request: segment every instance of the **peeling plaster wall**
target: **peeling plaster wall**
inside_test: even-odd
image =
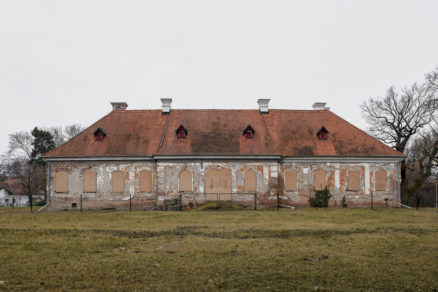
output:
[[[314,187],[315,171],[320,170],[326,172],[326,181],[332,195],[330,206],[340,206],[344,195],[349,207],[369,207],[373,198],[374,206],[396,206],[399,201],[398,192],[399,165],[395,163],[364,163],[342,162],[331,163],[323,162],[295,162],[285,160],[279,163],[271,160],[219,160],[215,161],[185,160],[161,160],[159,161],[67,162],[51,162],[50,186],[51,194],[51,207],[55,209],[72,209],[74,203],[78,209],[80,205],[80,195],[82,194],[82,204],[84,209],[102,209],[107,208],[128,209],[130,193],[132,197],[132,209],[146,209],[162,208],[169,201],[179,198],[179,174],[184,170],[190,171],[192,175],[192,192],[182,192],[184,205],[194,202],[201,203],[207,199],[205,181],[205,176],[210,169],[220,168],[229,170],[231,177],[231,190],[233,194],[228,196],[221,194],[222,199],[230,199],[247,204],[253,204],[254,194],[245,194],[244,183],[245,173],[250,170],[255,171],[257,182],[257,196],[259,205],[276,206],[278,192],[280,203],[295,206],[309,206],[308,200],[314,193]],[[93,171],[97,173],[97,192],[84,193],[83,175],[87,171]],[[116,193],[111,191],[111,174],[115,171],[123,171],[125,180],[123,191]],[[140,171],[149,170],[152,174],[152,192],[140,192]],[[59,170],[68,173],[68,192],[62,193],[56,193],[56,174]],[[297,188],[294,192],[285,190],[284,174],[288,170],[296,171]],[[383,191],[375,191],[375,172],[384,170],[387,175],[387,189]],[[347,191],[348,177],[349,170],[359,172],[359,191]]]
[[[279,193],[282,194],[280,198],[289,204],[295,206],[309,206],[308,199],[314,195],[314,173],[319,170],[326,171],[326,182],[332,196],[330,200],[330,206],[340,206],[344,195],[346,199],[349,207],[369,207],[372,199],[375,206],[389,206],[396,207],[399,199],[398,188],[398,177],[399,168],[397,163],[333,163],[311,162],[292,162],[282,161],[280,171],[281,176],[280,181]],[[284,173],[288,170],[297,170],[297,191],[286,191],[284,185]],[[387,176],[387,187],[385,191],[375,191],[375,173],[378,171],[385,171]],[[352,191],[348,190],[348,172],[355,171],[359,172],[359,191]]]
[[[276,200],[276,192],[271,192],[276,186],[276,179],[274,184],[271,170],[273,167],[276,171],[277,166],[277,162],[251,161],[199,161],[195,160],[189,161],[162,161],[157,162],[157,188],[158,192],[157,201],[158,206],[162,206],[165,200],[171,200],[179,197],[178,187],[180,171],[187,170],[192,173],[193,185],[193,192],[188,192],[183,194],[183,201],[191,201],[195,200],[199,203],[211,198],[208,194],[206,196],[205,177],[209,169],[228,169],[231,174],[231,186],[232,196],[225,193],[221,193],[219,198],[224,198],[242,202],[253,202],[253,194],[244,194],[244,176],[246,171],[251,170],[256,173],[257,183],[257,197],[262,201]]]
[[[156,185],[156,162],[135,162],[127,161],[125,162],[51,162],[51,174],[50,172],[51,207],[57,209],[72,209],[73,204],[76,204],[76,208],[80,208],[80,195],[82,195],[82,205],[84,209],[101,209],[106,208],[129,209],[129,198],[131,193],[132,199],[131,203],[134,209],[151,209],[155,207],[156,197],[155,187],[151,192],[140,192],[139,181],[139,175],[141,171],[147,170],[152,172],[153,187]],[[83,178],[86,171],[95,171],[97,174],[97,192],[84,193],[84,182]],[[111,174],[115,171],[123,171],[125,175],[124,187],[122,192],[112,192],[111,187]],[[56,172],[65,171],[68,175],[68,191],[64,193],[57,193],[55,189],[56,181]]]

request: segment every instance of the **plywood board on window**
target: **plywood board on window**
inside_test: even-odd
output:
[[[327,185],[327,181],[326,177],[327,175],[326,171],[322,170],[316,170],[314,173],[314,186],[315,190],[323,190]]]
[[[249,170],[245,173],[244,180],[244,191],[247,192],[256,192],[257,190],[257,176],[255,172],[251,170]]]
[[[124,191],[125,179],[124,181],[125,173],[122,171],[113,171],[112,174],[111,184],[112,192],[119,193],[123,192]]]
[[[191,192],[193,183],[192,180],[192,173],[188,170],[183,170],[179,175],[179,191],[182,192]]]
[[[348,174],[348,183],[347,190],[352,191],[359,191],[360,189],[360,172],[358,171],[349,171]]]
[[[296,191],[297,189],[297,171],[295,170],[287,170],[285,174],[285,185],[286,191]]]
[[[375,174],[375,190],[378,191],[386,191],[387,189],[387,172],[385,171],[376,171]]]
[[[152,172],[147,170],[145,170],[140,172],[140,180],[139,184],[140,192],[152,192],[152,188],[153,184],[152,180],[153,176],[152,177]]]
[[[63,171],[58,171],[60,172],[56,172],[55,179],[55,189],[57,193],[67,193],[68,191],[68,173],[67,173]]]
[[[220,200],[231,200],[232,183],[231,170],[224,168],[219,169],[213,168],[206,173],[205,178],[205,184],[206,200],[217,200],[217,195],[215,194],[220,194]]]
[[[86,171],[84,174],[84,192],[88,193],[92,193],[97,191],[97,186],[96,181],[97,177],[97,173],[93,171]]]

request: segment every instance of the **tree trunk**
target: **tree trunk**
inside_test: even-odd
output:
[[[402,160],[401,165],[401,170],[400,168],[401,173],[400,198],[401,203],[403,204],[407,204],[409,199],[407,194],[408,186],[407,187],[408,182],[406,178],[406,164],[405,160]]]

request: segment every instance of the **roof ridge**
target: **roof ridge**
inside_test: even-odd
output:
[[[217,111],[222,110],[243,111],[259,111],[259,109],[255,108],[225,108],[172,108],[171,111],[175,111],[196,110],[214,110],[212,111],[219,110]],[[314,113],[320,112],[324,112],[329,111],[331,110],[327,110],[321,109],[323,110],[305,109],[288,109],[274,108],[270,108],[269,111],[273,110],[280,111],[303,111],[316,112]],[[162,109],[126,109],[124,110],[113,110],[113,112],[124,112],[143,111],[162,111]]]

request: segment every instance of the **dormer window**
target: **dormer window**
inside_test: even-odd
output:
[[[99,128],[96,129],[93,134],[95,136],[95,140],[98,141],[103,141],[106,135],[107,135],[104,130],[99,127]]]
[[[248,125],[246,129],[243,132],[243,136],[244,134],[247,139],[253,139],[255,132],[253,128],[249,125]]]
[[[320,141],[321,140],[327,140],[328,133],[329,133],[327,129],[323,126],[317,133],[317,135]]]
[[[188,131],[182,126],[184,125],[182,125],[175,131],[177,135],[177,139],[185,139],[187,135]]]

